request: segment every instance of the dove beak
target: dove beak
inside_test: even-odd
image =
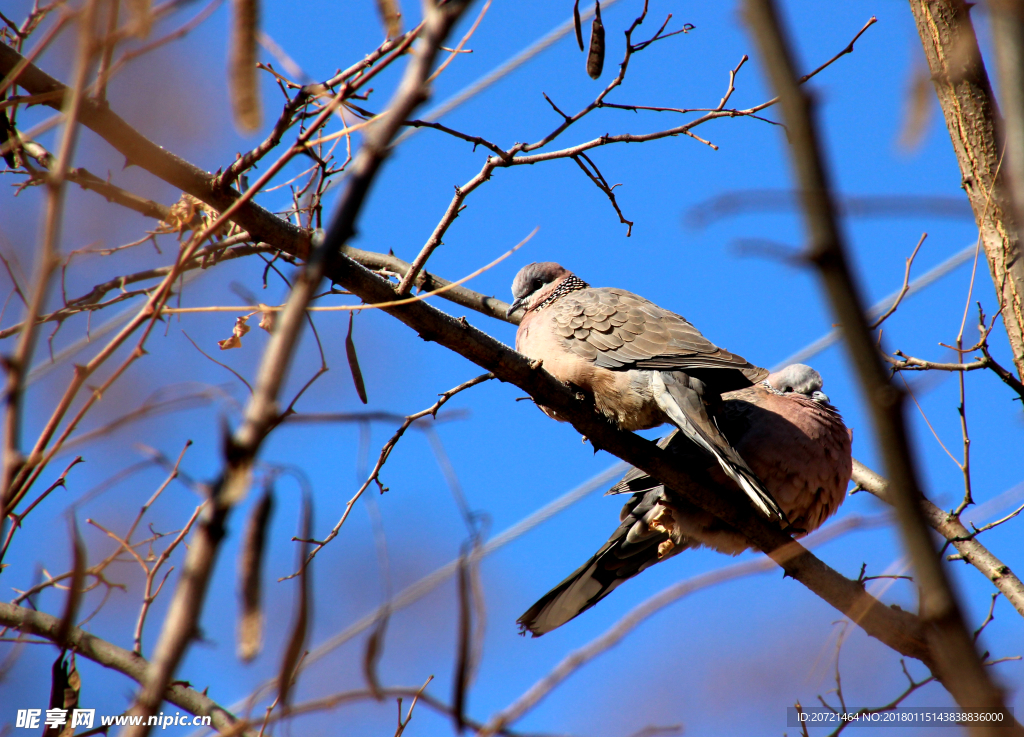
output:
[[[524,302],[524,298],[516,298],[513,302],[508,309],[506,313],[506,317],[508,318],[522,306]]]

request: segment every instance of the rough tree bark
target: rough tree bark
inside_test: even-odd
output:
[[[1024,379],[1024,264],[1021,260],[1019,230],[1002,155],[999,111],[976,38],[967,3],[962,0],[909,0],[932,78],[962,174],[962,185],[969,198],[979,229],[979,234],[1002,310],[1002,314],[1018,375]]]

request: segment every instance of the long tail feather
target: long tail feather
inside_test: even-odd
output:
[[[651,371],[651,386],[654,397],[659,406],[684,435],[714,456],[725,473],[734,480],[761,512],[772,519],[786,520],[786,516],[769,491],[708,417],[700,394],[685,381],[689,378],[674,373]]]
[[[536,637],[555,629],[592,607],[622,583],[659,561],[659,545],[670,537],[666,531],[651,529],[650,521],[659,511],[658,504],[664,500],[663,490],[659,488],[642,494],[635,494],[623,509],[621,524],[602,547],[585,563],[535,603],[517,620],[523,632],[529,631]],[[672,546],[671,555],[676,554],[688,545]]]

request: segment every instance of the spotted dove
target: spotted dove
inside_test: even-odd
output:
[[[798,537],[819,527],[842,504],[852,471],[851,434],[821,388],[823,381],[816,370],[796,363],[770,376],[766,383],[725,394],[716,416],[722,431],[767,486],[782,507]],[[633,468],[608,493],[635,492],[621,510],[619,527],[593,557],[531,607],[518,621],[523,629],[537,636],[553,630],[596,604],[620,584],[649,567],[688,548],[708,547],[734,556],[751,546],[744,536],[642,472]],[[675,431],[658,443],[675,455],[684,457],[688,468],[700,468],[695,447]],[[703,465],[719,483],[726,481],[713,459],[705,453]]]
[[[741,389],[764,379],[769,372],[711,343],[684,318],[630,292],[613,288],[594,288],[555,262],[529,263],[518,272],[512,286],[514,300],[507,313],[525,309],[516,337],[516,350],[532,359],[540,359],[544,368],[561,381],[592,394],[597,409],[624,430],[648,429],[668,422],[675,425],[685,437],[714,456],[727,476],[733,479],[761,511],[771,519],[785,519],[782,510],[740,454],[725,439],[709,415],[707,406],[716,404],[722,392]],[[552,411],[544,409],[551,416],[559,419]]]

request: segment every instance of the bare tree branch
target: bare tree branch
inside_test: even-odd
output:
[[[652,443],[632,433],[618,431],[597,414],[590,403],[556,380],[539,366],[462,320],[457,320],[423,302],[384,309],[423,336],[453,350],[505,381],[514,384],[529,393],[537,403],[556,411],[559,417],[568,421],[597,448],[610,452],[664,482],[696,504],[739,530],[783,567],[787,574],[800,581],[824,599],[859,623],[867,632],[903,654],[929,662],[931,658],[916,616],[884,606],[865,593],[859,584],[841,576],[742,503],[736,501],[736,492],[717,487],[709,478],[695,480],[673,464],[672,460]],[[391,284],[342,255],[331,274],[331,278],[369,303],[387,301],[396,294]]]
[[[138,165],[182,190],[206,202],[219,211],[224,212],[240,194],[232,189],[222,190],[217,187],[216,177],[183,160],[144,137],[104,104],[87,99],[82,101],[80,119],[83,124],[98,133],[132,164]],[[252,235],[254,240],[268,240],[260,234],[273,234],[273,241],[280,249],[284,243],[290,244],[282,249],[300,255],[304,259],[309,257],[309,234],[251,202],[237,212],[233,220]],[[59,110],[68,88],[29,63],[17,78],[18,84],[33,93],[62,92],[61,98],[46,104]],[[9,47],[0,43],[0,74],[8,74],[23,62],[25,58]]]
[[[922,508],[927,524],[952,543],[964,561],[974,566],[1000,590],[1019,613],[1024,617],[1024,584],[1012,570],[978,541],[975,533],[970,532],[957,517],[941,509],[926,499],[922,499]],[[853,481],[861,488],[889,504],[894,504],[887,480],[859,462],[854,460]]]
[[[68,644],[78,655],[119,672],[138,682],[143,682],[148,662],[136,653],[121,648],[75,627],[68,633]],[[180,682],[176,682],[169,685],[163,695],[166,700],[194,714],[212,716],[212,726],[222,731],[232,730],[237,723],[237,718],[204,694]],[[17,605],[0,602],[0,624],[18,629],[25,634],[32,634],[54,641],[61,621],[50,615]]]
[[[436,53],[467,5],[463,1],[428,10],[422,34],[422,45],[413,55],[387,111],[368,127],[333,224],[295,280],[290,295],[265,352],[242,423],[225,446],[224,470],[211,492],[210,504],[191,544],[140,694],[130,712],[146,721],[158,710],[164,693],[195,632],[230,509],[247,494],[254,460],[266,435],[279,422],[278,396],[292,359],[309,304],[340,245],[354,235],[356,221],[373,180],[388,155],[390,142],[412,110],[428,98],[426,84]],[[149,731],[149,723],[127,728],[126,737],[145,737]]]
[[[78,18],[79,30],[78,52],[75,64],[74,81],[64,99],[59,101],[64,115],[64,124],[56,159],[46,179],[47,197],[43,221],[42,243],[36,260],[33,282],[25,312],[26,329],[22,331],[15,352],[3,360],[7,375],[4,391],[4,442],[0,475],[0,529],[10,503],[8,489],[25,463],[19,447],[23,389],[37,340],[36,317],[43,311],[51,286],[51,277],[58,264],[59,236],[64,213],[65,180],[72,161],[81,121],[86,107],[85,88],[94,50],[94,23],[97,0],[87,0]]]
[[[915,19],[930,73],[946,122],[961,172],[964,189],[971,203],[1003,316],[1018,376],[1024,380],[1024,266],[1018,232],[1020,227],[1013,211],[1013,203],[1003,172],[1002,149],[998,129],[1000,124],[998,109],[970,18],[970,4],[962,0],[910,0],[909,4]]]
[[[870,325],[870,329],[875,330],[896,311],[909,290],[911,268],[914,260],[927,236],[924,232],[911,254],[906,260],[906,265],[903,284],[899,292],[895,298],[891,306]]]
[[[921,506],[922,497],[904,423],[902,394],[890,383],[880,360],[866,318],[860,293],[847,262],[844,242],[837,223],[830,193],[830,185],[812,116],[811,99],[801,88],[794,70],[791,48],[782,31],[772,0],[745,0],[746,18],[763,56],[766,73],[777,92],[787,126],[793,170],[801,190],[810,244],[808,258],[817,268],[843,330],[871,413],[880,451],[885,460],[902,536],[917,575],[920,613],[937,676],[961,706],[1005,711],[1003,696],[982,665],[949,582],[944,573],[928,532]],[[1005,733],[1024,733],[1016,722]],[[980,730],[968,727],[973,734]]]
[[[736,502],[730,491],[717,489],[708,479],[690,479],[650,442],[629,433],[619,433],[594,414],[592,406],[510,349],[469,325],[421,302],[386,309],[429,340],[436,341],[530,393],[539,402],[556,410],[597,446],[610,451],[659,478],[738,529],[762,549],[768,551],[784,569],[842,612],[847,613],[871,634],[903,654],[932,662],[918,619],[911,614],[884,606],[864,592],[859,583],[843,577],[798,546],[783,549],[791,540]],[[136,163],[224,212],[238,194],[216,192],[212,176],[171,155],[140,136],[109,110],[97,110],[87,105],[86,123]],[[300,259],[310,258],[310,235],[248,202],[230,216],[256,240],[267,242]],[[343,255],[355,251],[347,248],[331,262],[326,275],[368,303],[393,301],[396,296],[394,286]],[[606,136],[564,150],[516,157],[516,165],[569,157],[607,143],[652,140],[681,134],[707,120],[737,115],[723,109],[703,116],[686,125],[650,134]],[[18,82],[33,94],[64,88],[34,67],[28,67]],[[465,290],[459,303],[498,317],[505,305]],[[8,73],[22,58],[8,49],[0,47],[0,73]],[[373,260],[383,268],[402,265],[396,259],[372,253],[365,260]],[[505,163],[498,157],[490,157],[482,176]],[[343,232],[333,238],[332,248],[341,245]],[[411,280],[418,284],[422,273]]]

